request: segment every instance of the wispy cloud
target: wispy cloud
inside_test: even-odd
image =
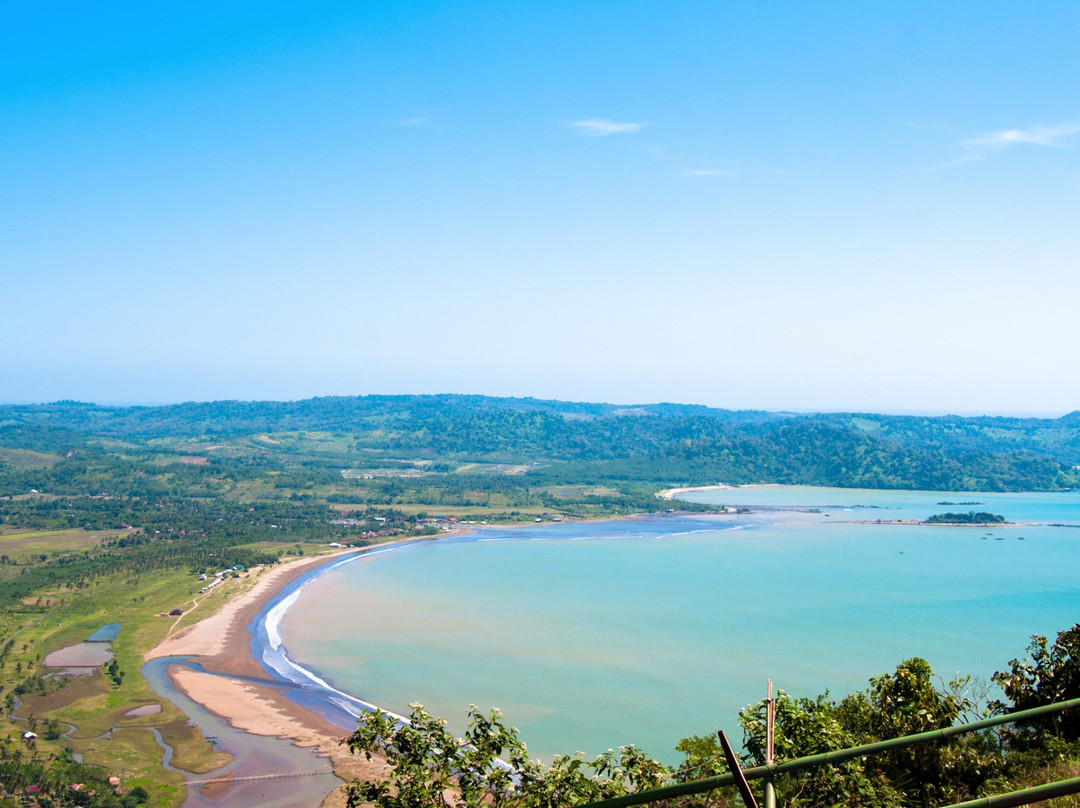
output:
[[[602,137],[614,134],[630,134],[637,133],[648,124],[635,122],[618,122],[607,119],[587,119],[566,124],[583,136]]]
[[[431,119],[423,116],[415,116],[395,121],[395,125],[403,127],[420,126],[430,123]]]
[[[987,132],[976,136],[962,139],[959,144],[967,151],[960,159],[946,165],[957,165],[982,160],[994,153],[1020,145],[1029,145],[1056,148],[1066,148],[1070,146],[1069,138],[1080,133],[1080,124],[1061,124],[1050,126],[1040,124],[1022,129],[1010,129]]]
[[[681,172],[681,176],[694,177],[727,177],[732,176],[737,172],[727,169],[695,169]]]

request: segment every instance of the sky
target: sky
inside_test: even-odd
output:
[[[630,403],[665,401],[776,410],[1059,415],[1080,408],[1080,84],[1080,4],[1073,2],[723,2],[552,0],[548,2],[67,2],[0,0],[0,401],[134,403],[446,392]]]

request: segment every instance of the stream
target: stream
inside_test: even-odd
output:
[[[217,748],[233,755],[231,762],[216,770],[196,775],[171,766],[172,750],[155,730],[155,735],[164,750],[163,766],[181,773],[189,780],[188,797],[182,808],[318,808],[327,795],[343,782],[332,772],[328,761],[313,754],[310,750],[298,747],[288,740],[252,734],[236,729],[173,686],[166,671],[170,665],[183,665],[201,669],[184,657],[166,657],[148,661],[142,668],[142,675],[158,695],[172,702],[209,738],[217,738]],[[205,786],[195,783],[222,777],[235,778],[235,782]],[[302,776],[317,772],[314,776]]]

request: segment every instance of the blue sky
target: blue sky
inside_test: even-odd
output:
[[[735,408],[1061,414],[1080,407],[1076,352],[1080,295],[1080,7],[1074,3],[758,3],[678,2],[53,3],[0,2],[0,401],[73,399],[130,403],[397,393],[463,392],[633,403],[666,400]]]

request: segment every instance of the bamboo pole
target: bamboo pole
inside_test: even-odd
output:
[[[1022,806],[1056,797],[1080,793],[1080,778],[1071,779],[1034,787],[1018,791],[1005,793],[946,806],[943,808],[1011,808],[1017,806]]]
[[[766,739],[766,758],[765,763],[768,768],[775,764],[774,748],[775,736],[775,710],[776,704],[773,695],[773,683],[771,678],[768,682],[767,694]],[[764,798],[765,808],[776,808],[775,778],[771,774],[765,778],[764,789]]]

